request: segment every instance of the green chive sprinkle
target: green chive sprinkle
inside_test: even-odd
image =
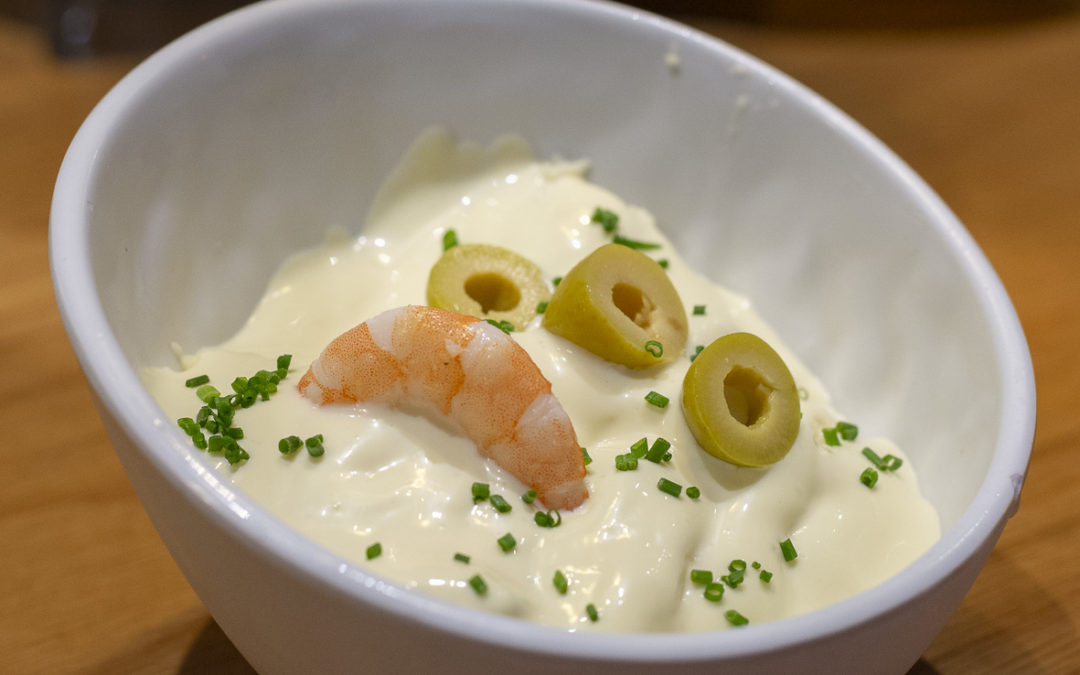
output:
[[[548,306],[548,301],[542,301],[537,304],[536,313],[539,314],[544,314]]]
[[[636,470],[638,465],[638,458],[629,453],[626,454],[616,455],[615,460],[616,469],[620,471],[625,471]]]
[[[648,403],[662,409],[666,407],[669,402],[669,398],[655,391],[651,390],[644,398]]]
[[[293,435],[281,439],[278,444],[279,451],[283,454],[290,454],[296,451],[303,446],[303,441],[297,436]]]
[[[185,417],[177,419],[178,426],[188,434],[186,435],[192,436],[199,431],[199,426],[195,421],[195,420],[189,417]]]
[[[551,528],[559,526],[562,522],[561,515],[557,510],[551,510],[546,512],[540,511],[534,514],[534,520],[538,526]]]
[[[470,556],[460,553],[455,553],[454,560],[461,562],[465,564],[469,564],[471,559]]]
[[[836,430],[843,439],[847,441],[853,441],[856,439],[858,432],[858,428],[856,425],[843,421],[839,421],[836,426]]]
[[[840,442],[837,429],[835,428],[823,428],[822,431],[826,445],[833,446],[839,446]]]
[[[242,428],[238,427],[232,427],[224,431],[226,435],[234,439],[239,440],[244,438],[244,432]]]
[[[790,539],[789,538],[779,544],[785,561],[789,562],[797,558],[797,553]]]
[[[744,572],[740,570],[741,571],[732,571],[727,575],[720,577],[721,581],[727,584],[730,588],[734,589],[744,582]]]
[[[504,552],[508,552],[512,550],[516,547],[516,540],[510,532],[501,537],[497,541],[499,546]]]
[[[647,438],[643,437],[630,446],[630,453],[633,457],[638,458],[644,457],[647,453],[648,449],[648,445]]]
[[[556,570],[553,579],[553,584],[560,594],[566,594],[568,587],[568,581],[564,574],[560,570]]]
[[[204,374],[185,380],[185,386],[189,388],[198,387],[208,383],[210,379],[208,375]]]
[[[705,315],[706,309],[706,305],[693,305],[693,315]]]
[[[706,585],[713,582],[713,574],[711,570],[692,569],[690,573],[690,579],[693,584]]]
[[[291,363],[292,355],[290,354],[283,354],[278,356],[276,363],[278,370],[285,370],[287,371]]]
[[[379,556],[382,552],[381,543],[377,542],[366,548],[366,559],[370,560]]]
[[[758,561],[753,561],[751,564],[752,568],[756,570],[756,569],[760,569],[761,565]]]
[[[687,497],[693,499],[697,499],[700,497],[701,493],[699,488],[695,486],[691,486],[686,489],[686,493]]]
[[[680,496],[682,489],[681,485],[665,478],[661,477],[658,482],[657,486],[659,490],[677,498]]]
[[[586,466],[592,463],[592,459],[585,447],[580,447],[583,457],[583,461]]]
[[[667,269],[669,265],[669,261],[666,259],[661,259],[657,260],[658,264],[664,269]]]
[[[591,622],[595,622],[599,619],[598,612],[594,604],[590,603],[586,606],[586,612]]]
[[[488,499],[490,495],[490,487],[487,483],[473,482],[471,490],[474,502],[484,501]]]
[[[882,458],[885,465],[884,470],[889,471],[896,471],[902,464],[902,459],[888,453],[884,458]]]
[[[469,579],[468,583],[478,595],[484,596],[487,591],[487,585],[479,574]]]
[[[860,482],[868,488],[873,488],[878,480],[878,474],[875,469],[867,467],[862,473],[859,478]]]
[[[537,496],[537,492],[531,489],[524,493],[521,498],[521,500],[527,504],[532,504],[536,500]]]
[[[717,582],[711,582],[706,585],[703,594],[705,598],[711,602],[720,602],[724,593],[724,584]]]
[[[652,446],[645,455],[645,459],[654,463],[658,463],[666,457],[668,450],[671,446],[670,442],[659,436],[654,442]]]
[[[555,276],[552,281],[553,287],[557,287],[562,280],[564,278],[561,276]]]
[[[505,320],[501,320],[497,321],[493,319],[486,319],[486,322],[498,328],[507,334],[514,332],[514,328],[513,324],[509,321]]]
[[[500,513],[506,513],[512,511],[512,506],[500,495],[491,495],[489,500],[493,507]]]
[[[704,345],[698,345],[695,347],[695,351],[689,358],[692,363],[697,357],[704,349]]]
[[[325,451],[323,445],[323,438],[322,434],[316,434],[316,435],[305,440],[305,445],[310,456],[313,457],[319,457],[323,455]]]
[[[458,241],[456,233],[453,229],[449,229],[443,234],[442,242],[443,250],[446,251],[458,245]]]
[[[198,387],[196,391],[197,397],[205,403],[208,403],[215,398],[220,396],[220,393],[213,385],[205,384]]]
[[[208,444],[205,436],[200,432],[192,436],[192,440],[193,444],[197,449],[204,450],[208,449]]]
[[[619,221],[619,216],[611,211],[597,207],[592,214],[591,219],[591,223],[600,224],[606,233],[610,233],[614,232]]]
[[[655,243],[647,242],[631,239],[615,233],[612,242],[618,244],[637,250],[648,250],[659,249],[662,245]]]
[[[741,626],[749,624],[749,620],[745,617],[735,610],[729,610],[725,612],[725,617],[729,623],[735,626]]]
[[[658,358],[662,357],[663,353],[663,345],[659,341],[653,340],[649,340],[644,344],[644,349],[652,355],[653,357]]]
[[[745,561],[740,559],[733,559],[730,564],[728,568],[730,572],[745,572],[747,565]]]
[[[770,583],[771,579],[773,575],[772,573],[765,570],[761,570],[759,574],[760,580],[765,583]]]

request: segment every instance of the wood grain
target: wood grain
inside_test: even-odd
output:
[[[1033,353],[1039,400],[1037,438],[1020,511],[1010,523],[975,586],[912,673],[1074,673],[1080,669],[1080,483],[1080,416],[1074,411],[1080,400],[1080,154],[1080,14],[1064,14],[1043,20],[903,32],[781,28],[698,21],[699,25],[787,72],[829,98],[878,135],[931,184],[962,219],[998,271],[1017,308]],[[45,42],[29,27],[0,20],[0,348],[7,372],[0,380],[0,427],[7,431],[0,508],[0,631],[0,673],[249,672],[249,668],[212,621],[170,559],[141,508],[106,439],[55,308],[47,266],[47,221],[52,185],[68,142],[95,102],[136,62],[132,57],[60,64],[50,59]]]

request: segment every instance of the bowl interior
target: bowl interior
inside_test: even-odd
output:
[[[946,209],[893,155],[821,100],[753,59],[689,30],[605,5],[471,2],[450,12],[443,4],[331,3],[286,3],[215,23],[149,60],[104,101],[87,125],[102,130],[89,173],[87,240],[95,293],[130,369],[171,362],[170,342],[192,348],[221,341],[238,329],[278,264],[298,248],[315,245],[331,224],[359,231],[374,191],[415,135],[431,124],[445,124],[464,138],[485,142],[508,131],[530,138],[539,155],[592,158],[592,179],[651,211],[687,258],[712,278],[746,294],[831,390],[837,408],[872,434],[892,437],[913,457],[925,495],[938,508],[944,531],[956,524],[981,486],[998,442],[1003,373],[986,296],[985,261]],[[154,406],[144,391],[138,392],[140,406]]]

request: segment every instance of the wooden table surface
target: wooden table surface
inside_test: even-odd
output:
[[[798,78],[859,120],[915,168],[958,214],[998,271],[1016,306],[1033,354],[1038,393],[1038,431],[1021,506],[964,602],[912,673],[1080,673],[1080,418],[1080,178],[1080,13],[1015,23],[894,32],[780,28],[710,22],[702,26]],[[138,59],[132,56],[62,64],[51,59],[45,41],[29,27],[0,19],[0,349],[4,362],[0,386],[0,427],[5,431],[0,498],[0,672],[247,672],[251,670],[211,619],[170,558],[138,502],[106,438],[55,308],[47,262],[47,222],[53,183],[67,144],[92,106]]]

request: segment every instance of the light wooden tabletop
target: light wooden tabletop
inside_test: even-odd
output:
[[[883,32],[781,29],[711,22],[700,25],[796,77],[850,113],[912,165],[960,216],[999,273],[1016,306],[1032,350],[1038,390],[1038,432],[1021,506],[964,602],[912,673],[1080,673],[1080,414],[1080,162],[1080,13],[1050,19],[932,31]],[[60,64],[50,58],[46,44],[32,28],[0,19],[0,345],[4,374],[0,379],[0,427],[5,433],[0,513],[0,672],[250,672],[247,665],[213,622],[175,566],[141,508],[107,440],[55,308],[48,270],[46,239],[50,194],[65,148],[91,107],[138,59],[130,57]]]

